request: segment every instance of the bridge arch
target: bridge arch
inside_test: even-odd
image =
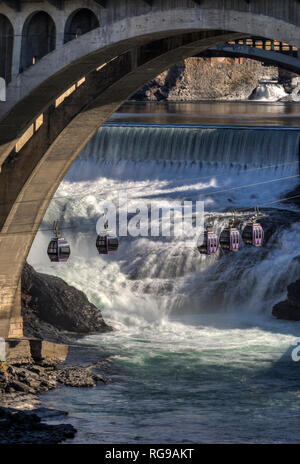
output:
[[[125,100],[143,85],[163,70],[182,59],[200,51],[217,42],[221,42],[237,34],[224,34],[212,31],[209,37],[206,32],[195,34],[184,35],[173,43],[167,39],[145,46],[145,49],[140,51],[138,59],[129,51],[86,76],[86,81],[56,107],[51,106],[45,114],[43,124],[18,153],[14,153],[3,165],[0,175],[0,308],[0,336],[21,336],[20,299],[20,279],[23,266],[41,221],[52,197],[65,174],[77,156],[98,129]]]
[[[164,12],[154,10],[146,14],[120,20],[92,31],[58,48],[21,74],[8,88],[8,102],[3,105],[1,125],[5,130],[0,131],[0,164],[2,168],[0,176],[0,256],[0,336],[16,336],[20,317],[20,277],[24,263],[42,218],[57,187],[73,161],[96,131],[127,98],[155,76],[179,61],[220,43],[236,38],[252,35],[263,36],[286,42],[291,42],[299,48],[300,42],[300,29],[294,25],[272,17],[272,24],[267,16],[239,11],[225,11],[220,19],[220,9],[183,8]],[[23,131],[32,125],[33,136],[19,152],[15,151],[16,143]],[[54,101],[70,87],[83,78],[84,82],[57,106]],[[37,130],[37,118],[42,113],[43,123]]]
[[[87,8],[82,8],[73,12],[68,18],[65,25],[64,38],[64,44],[72,40],[77,38],[81,35],[85,34],[96,28],[100,26],[99,20],[96,15],[93,11]]]
[[[295,73],[300,74],[300,57],[295,56],[297,52],[292,55],[286,54],[271,50],[266,51],[266,50],[244,44],[240,45],[234,45],[226,43],[209,49],[199,55],[202,57],[243,57],[259,61],[269,66],[277,66]]]
[[[4,78],[7,84],[11,79],[12,58],[13,54],[14,34],[13,27],[9,19],[4,15],[0,13],[0,77]]]
[[[24,23],[22,34],[21,56],[20,63],[20,72],[22,72],[38,61],[46,55],[55,49],[56,43],[56,26],[51,16],[44,11],[39,11],[31,14]]]

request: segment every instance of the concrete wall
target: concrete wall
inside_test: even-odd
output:
[[[41,11],[48,13],[55,25],[56,31],[56,48],[62,46],[64,43],[64,39],[65,27],[68,19],[76,10],[83,8],[88,8],[95,14],[101,24],[102,19],[101,15],[102,9],[97,3],[92,0],[74,1],[64,1],[64,6],[63,10],[59,10],[53,5],[45,1],[29,2],[21,2],[21,11],[16,11],[1,3],[0,6],[0,12],[10,20],[14,30],[14,43],[12,63],[12,75],[15,76],[19,73],[21,57],[22,38],[24,25],[28,19],[36,12]]]
[[[75,11],[81,8],[87,8],[95,14],[101,27],[132,17],[159,12],[162,16],[166,15],[171,11],[175,13],[181,9],[188,9],[192,18],[199,9],[199,4],[191,0],[154,0],[151,8],[145,0],[106,0],[106,9],[93,0],[64,0],[62,9],[57,8],[49,2],[39,1],[34,2],[20,0],[21,7],[20,11],[16,11],[4,4],[0,3],[0,13],[4,14],[12,23],[14,31],[14,43],[12,65],[12,75],[16,77],[20,68],[22,35],[24,25],[35,12],[40,11],[48,13],[56,26],[56,48],[64,44],[65,29],[68,19]],[[219,10],[220,22],[220,28],[226,29],[223,19],[233,11],[245,13],[252,16],[261,15],[298,26],[300,22],[300,12],[297,0],[254,0],[247,2],[243,0],[202,0],[200,6],[205,16],[210,14],[209,10],[214,9]],[[294,39],[293,34],[289,34],[284,38],[292,43]],[[268,34],[268,29],[272,28],[272,21],[264,32]],[[237,25],[241,27],[242,23]],[[263,35],[270,37],[271,35]]]

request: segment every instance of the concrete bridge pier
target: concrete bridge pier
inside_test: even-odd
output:
[[[6,279],[5,284],[1,285],[0,292],[0,303],[1,307],[0,320],[0,333],[3,338],[23,338],[23,319],[21,313],[21,280],[16,286],[12,281],[11,283]]]
[[[68,347],[64,345],[58,344],[35,338],[28,338],[23,336],[23,319],[21,313],[21,278],[16,286],[13,281],[9,283],[8,279],[6,279],[6,284],[0,288],[0,300],[1,304],[0,321],[0,334],[5,341],[5,359],[1,359],[6,361],[10,364],[26,364],[37,363],[43,365],[55,365],[61,363],[66,359],[68,351]]]
[[[21,313],[21,278],[16,288],[16,289],[12,288],[13,297],[12,308],[9,322],[7,338],[23,338],[23,319]]]

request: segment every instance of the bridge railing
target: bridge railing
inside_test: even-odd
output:
[[[227,44],[235,46],[235,45],[239,45],[258,48],[258,49],[262,49],[268,51],[273,51],[291,56],[298,58],[298,48],[287,43],[281,42],[259,37],[249,37],[251,38],[246,38],[228,42]]]

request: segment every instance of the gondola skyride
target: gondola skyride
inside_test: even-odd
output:
[[[198,246],[198,251],[202,254],[209,255],[217,253],[219,246],[219,238],[217,234],[213,229],[212,219],[210,217],[210,220],[206,227],[206,229],[204,232],[203,242]]]
[[[243,239],[245,246],[251,246],[258,247],[262,246],[264,238],[264,230],[258,219],[266,216],[265,214],[261,214],[257,206],[255,207],[254,214],[242,229],[242,234],[236,224],[235,212],[233,212],[232,217],[229,222],[228,226],[221,231],[220,236],[213,228],[212,214],[204,232],[203,240],[201,244],[197,246],[199,253],[206,255],[215,255],[219,250],[235,252],[239,251]],[[70,246],[67,240],[61,237],[58,226],[58,221],[55,221],[53,225],[55,236],[51,240],[48,246],[47,253],[51,262],[67,262],[71,253]],[[108,229],[108,221],[105,221],[104,228],[98,235],[96,239],[96,247],[100,255],[109,255],[113,254],[118,250],[119,244],[118,236]]]
[[[254,209],[254,215],[248,220],[241,233],[236,224],[235,212],[233,212],[232,217],[229,222],[228,226],[223,229],[219,236],[213,229],[212,220],[211,215],[205,231],[203,241],[199,247],[198,245],[198,251],[202,254],[208,255],[215,254],[220,248],[224,251],[230,251],[234,252],[239,251],[241,245],[243,241],[246,246],[250,246],[259,247],[263,245],[264,235],[264,230],[258,219],[268,216],[265,214],[261,214],[257,206]]]
[[[262,246],[264,238],[264,229],[258,221],[258,219],[267,216],[260,213],[258,207],[255,207],[254,214],[246,224],[241,233],[237,225],[234,211],[228,225],[223,229],[219,235],[214,229],[211,215],[205,230],[202,243],[197,247],[200,254],[209,255],[213,255],[217,253],[220,248],[224,251],[230,251],[234,252],[239,251],[243,239],[244,244],[250,246],[258,247]],[[67,262],[71,253],[70,246],[67,240],[61,237],[58,226],[58,221],[53,222],[53,228],[55,235],[51,240],[48,246],[47,253],[51,262]],[[103,229],[98,235],[96,241],[96,247],[100,255],[109,255],[113,254],[118,250],[119,242],[118,236],[108,229],[108,222],[106,221]]]
[[[58,221],[53,222],[53,230],[56,236],[52,238],[48,246],[47,253],[51,262],[67,262],[71,253],[70,246],[68,242],[62,237],[59,231],[58,225]]]
[[[224,228],[221,233],[220,236],[220,247],[225,251],[231,251],[235,252],[239,251],[239,250],[241,243],[241,237],[239,229],[235,226],[235,215],[233,212],[233,215],[229,222],[229,223],[228,227]]]
[[[259,216],[260,217],[264,217],[260,213],[258,207],[257,208],[256,206],[254,215],[251,219],[249,223],[247,223],[242,232],[242,237],[245,244],[246,245],[254,246],[257,247],[262,246],[264,238],[264,232],[263,228],[259,222],[258,221]]]
[[[245,245],[250,246],[259,247],[263,245],[264,237],[264,230],[258,219],[267,216],[260,213],[257,206],[253,215],[242,229],[241,232],[235,224],[235,220],[234,216],[226,227],[219,234],[213,230],[211,224],[208,224],[204,233],[204,239],[202,244],[197,247],[200,254],[213,255],[217,253],[219,249],[235,252],[239,250],[243,240]],[[49,244],[47,252],[49,257],[52,262],[66,262],[71,254],[69,242],[61,237],[58,231],[58,222],[53,224],[56,236],[52,238]],[[117,235],[108,230],[107,222],[103,230],[99,233],[96,240],[96,247],[99,253],[108,255],[117,252],[119,245],[119,240]],[[209,192],[209,195],[221,193],[228,191],[257,186],[258,183],[254,183],[217,191],[213,193]],[[293,196],[263,203],[259,206],[262,206],[298,198],[300,198],[300,195]],[[300,176],[300,174],[291,176],[285,178],[273,179],[259,183],[264,184],[272,182],[280,181]],[[266,169],[274,166],[263,166],[265,167],[255,168],[254,170]],[[292,163],[281,163],[283,165]],[[202,196],[207,193],[201,193]],[[218,174],[221,176],[226,174]]]
[[[113,254],[118,250],[119,244],[119,240],[117,236],[108,229],[108,222],[106,221],[104,225],[104,230],[99,233],[96,240],[96,247],[99,253],[99,254],[103,254],[108,255]]]

